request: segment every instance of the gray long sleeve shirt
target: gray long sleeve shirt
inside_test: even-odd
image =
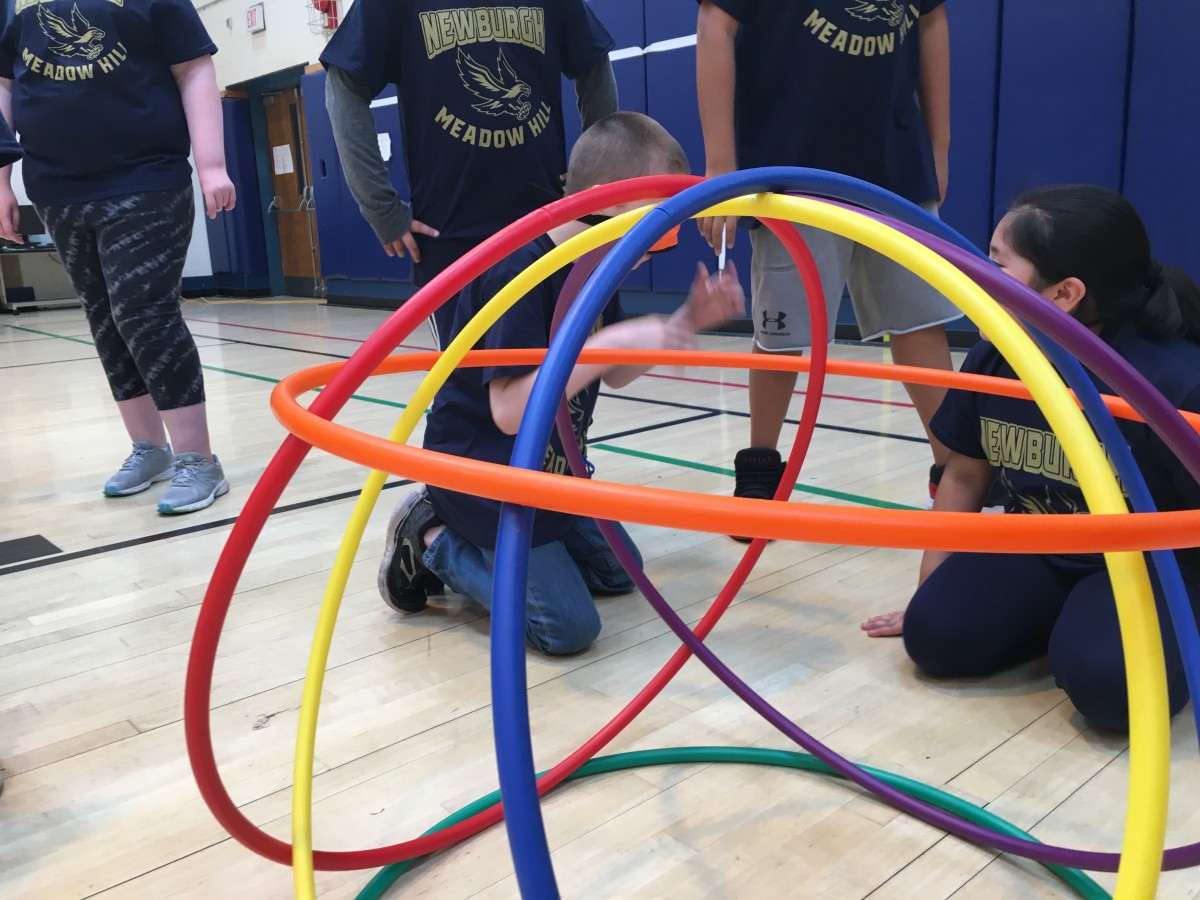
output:
[[[338,66],[329,66],[326,87],[326,103],[344,175],[361,212],[382,244],[391,244],[410,230],[412,221],[411,205],[400,198],[391,182],[387,167],[379,149],[369,91]],[[607,57],[574,81],[579,112],[584,129],[618,108],[617,86],[610,62]]]

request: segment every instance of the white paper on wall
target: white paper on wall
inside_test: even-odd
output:
[[[274,171],[275,175],[284,175],[294,173],[294,168],[292,154],[290,145],[279,145],[272,148]]]

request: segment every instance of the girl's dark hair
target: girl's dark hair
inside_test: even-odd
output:
[[[1087,292],[1074,315],[1085,324],[1133,321],[1154,335],[1181,335],[1200,341],[1200,289],[1186,272],[1174,267],[1164,267],[1152,258],[1147,231],[1133,206],[1117,192],[1095,185],[1060,185],[1035,189],[1021,196],[1011,207],[1005,240],[1017,254],[1032,264],[1043,289],[1072,276],[1084,283]]]

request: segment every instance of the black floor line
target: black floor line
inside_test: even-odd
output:
[[[93,361],[97,360],[97,356],[93,355],[88,357],[71,358],[60,360],[52,360],[37,362],[30,362],[12,365],[8,365],[0,366],[0,370],[18,369],[36,366],[70,363],[82,361]]]
[[[660,406],[704,412],[714,415],[722,414],[742,418],[749,418],[749,413],[706,406],[633,396],[625,393],[601,392],[602,396]],[[817,423],[817,429],[904,441],[923,444],[929,444],[926,438],[851,427]],[[245,341],[240,339],[224,338],[213,338],[233,343],[342,359],[351,358],[346,355],[322,351],[303,349],[268,343]],[[627,436],[626,432],[619,435],[590,439],[597,441]],[[786,424],[799,425],[799,419],[785,419]],[[695,420],[690,418],[681,420],[675,424]],[[639,433],[634,431],[628,434]]]
[[[713,415],[723,414],[741,418],[749,418],[749,413],[706,406],[639,397],[623,393],[601,392],[602,396],[654,405],[709,413]],[[817,423],[816,430],[825,430],[925,444],[929,441],[925,438],[850,427]],[[330,352],[296,348],[271,343],[246,341],[241,339],[222,338],[200,335],[193,336],[228,341],[232,343],[294,352],[340,359],[349,359],[349,356]],[[799,425],[799,419],[785,419],[786,424]],[[605,438],[590,438],[595,441],[614,438],[610,436]],[[684,419],[679,422],[693,421],[695,419]],[[623,433],[614,437],[628,436]],[[633,430],[630,434],[640,433]]]
[[[750,418],[750,413],[691,404],[640,397],[626,393],[601,392],[601,396],[615,399],[696,411],[704,411],[741,418]],[[929,444],[926,438],[830,424],[816,423],[816,429],[858,434],[869,436],[925,444]],[[785,424],[798,425],[800,420],[787,418]]]
[[[281,345],[223,337],[204,335],[193,333],[193,338],[199,338],[222,341],[226,343],[251,346],[263,348],[284,350],[293,352],[345,360],[351,358],[347,355],[329,352],[298,348]]]
[[[61,553],[10,565],[0,565],[0,576],[112,552],[232,525],[237,517],[218,520],[69,553]],[[601,396],[656,406],[694,411],[697,415],[590,438],[595,443],[609,441],[723,415],[749,419],[749,413],[706,406],[636,396],[626,393],[602,392]],[[243,340],[205,335],[193,335],[205,339],[347,360],[346,355]],[[279,507],[273,510],[271,515],[300,510],[356,497],[361,491],[354,490]],[[864,429],[818,423],[816,429],[851,433],[925,444],[927,439]],[[384,490],[411,484],[406,480],[386,484]],[[798,419],[785,419],[786,424],[799,425]],[[17,369],[21,366],[0,367]]]
[[[68,552],[6,566],[0,566],[0,577],[46,566],[90,557],[110,552],[167,540],[178,537],[222,528],[234,524],[237,517],[229,517],[156,534],[143,536],[83,550]],[[270,512],[272,516],[354,498],[360,494],[361,490],[354,490],[277,507]],[[385,484],[384,490],[410,485],[412,480],[403,480]]]
[[[34,337],[12,337],[0,342],[0,346],[11,344],[25,343],[38,341],[55,340],[61,339],[56,337],[42,336]],[[0,322],[0,324],[8,324],[6,323]]]
[[[721,415],[720,411],[711,411],[688,417],[644,426],[610,434],[595,437],[589,436],[588,441],[591,444],[601,443],[641,434],[656,430],[711,418]]]

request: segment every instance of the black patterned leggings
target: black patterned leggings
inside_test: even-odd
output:
[[[196,345],[183,320],[180,305],[182,274],[195,216],[191,185],[184,189],[140,193],[69,205],[36,207],[81,301],[114,399],[124,402],[150,393],[158,410],[171,410],[201,403],[205,400],[203,375]]]

